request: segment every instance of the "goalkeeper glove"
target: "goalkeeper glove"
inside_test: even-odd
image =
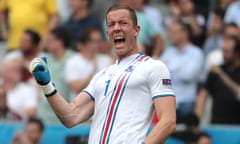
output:
[[[29,69],[32,74],[37,82],[40,86],[45,96],[48,97],[54,95],[57,91],[54,85],[51,81],[50,74],[47,63],[47,59],[46,57],[43,57],[39,58],[34,58],[31,62],[29,66]]]

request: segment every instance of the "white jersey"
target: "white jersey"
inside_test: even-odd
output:
[[[154,60],[140,53],[135,55],[130,56],[103,70],[96,74],[88,86],[84,91],[93,99],[95,104],[89,139],[89,144],[140,144],[144,139],[151,123],[153,111],[153,103],[154,99],[169,96],[174,96],[174,93],[171,87],[171,81],[169,72],[164,64],[158,60]]]

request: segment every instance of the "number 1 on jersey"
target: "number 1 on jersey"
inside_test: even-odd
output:
[[[111,80],[108,80],[105,82],[106,84],[104,95],[105,97],[107,94],[108,90]]]

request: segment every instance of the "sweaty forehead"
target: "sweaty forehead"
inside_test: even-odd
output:
[[[106,18],[107,20],[107,22],[113,21],[126,20],[130,20],[131,19],[130,14],[131,13],[127,10],[123,9],[118,9],[120,10],[114,10],[108,13]]]

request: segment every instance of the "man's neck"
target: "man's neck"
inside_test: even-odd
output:
[[[138,49],[137,48],[123,55],[119,55],[118,54],[117,59],[119,62],[125,58],[127,58],[127,57],[138,53]]]
[[[75,11],[72,16],[73,19],[75,20],[79,20],[84,18],[88,15],[89,11],[88,9],[80,9],[76,11]]]

